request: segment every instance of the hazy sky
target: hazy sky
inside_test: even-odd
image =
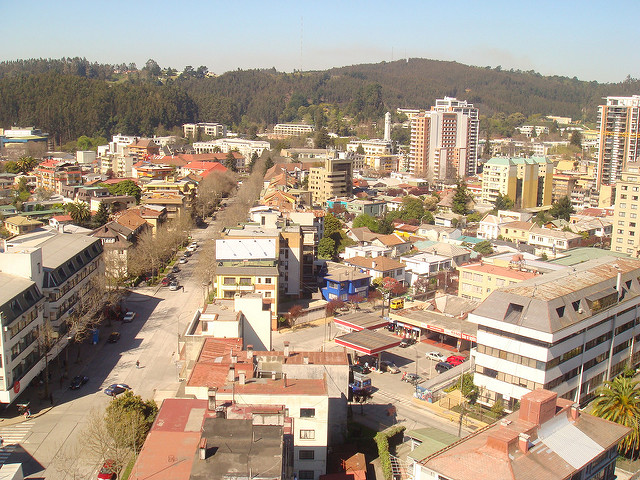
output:
[[[282,71],[323,69],[338,66],[396,60],[407,56],[456,61],[465,64],[530,70],[604,82],[622,81],[627,75],[640,78],[640,57],[638,45],[640,2],[618,0],[604,1],[532,0],[490,1],[353,1],[349,0],[297,1],[220,1],[74,0],[0,0],[0,60],[71,57],[78,56],[102,63],[136,63],[139,68],[151,57],[163,67],[169,66],[181,70],[187,65],[206,65],[211,72],[219,73],[240,68],[275,68]]]

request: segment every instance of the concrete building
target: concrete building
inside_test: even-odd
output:
[[[254,140],[250,140],[235,138],[222,138],[220,139],[204,142],[194,142],[193,147],[197,154],[210,153],[215,153],[216,151],[220,151],[225,154],[235,150],[239,152],[245,159],[250,159],[254,153],[260,156],[266,150],[270,150],[270,144],[268,141]]]
[[[195,139],[202,135],[213,137],[227,137],[227,126],[217,123],[188,123],[183,125],[184,137],[191,137]]]
[[[329,301],[337,299],[347,302],[353,297],[367,298],[372,277],[369,273],[365,273],[354,267],[340,264],[333,262],[326,262],[319,273],[322,282],[321,289],[322,295],[325,300]]]
[[[580,246],[583,239],[582,235],[576,233],[545,228],[533,227],[529,232],[529,238],[527,243],[531,246],[535,248],[536,255],[546,255],[551,258],[555,258],[560,253],[573,248]]]
[[[294,136],[309,135],[315,131],[314,125],[302,124],[296,124],[288,123],[286,124],[276,124],[274,127],[274,135],[289,136]]]
[[[478,134],[479,124],[478,109],[464,101],[460,101],[454,98],[446,97],[442,99],[438,99],[430,111],[418,114],[411,121],[410,172],[415,175],[425,175],[431,180],[450,180],[460,177],[472,176],[476,174],[478,156]]]
[[[382,279],[386,277],[392,278],[403,284],[406,284],[405,273],[405,264],[397,260],[381,256],[381,257],[372,258],[360,257],[352,257],[344,262],[345,265],[358,268],[360,272],[371,276],[372,279],[378,278]]]
[[[361,146],[364,151],[364,155],[373,156],[379,156],[390,155],[392,152],[392,142],[388,140],[371,139],[373,140],[355,140],[348,143],[346,147],[348,152],[357,153],[358,148]]]
[[[66,162],[60,162],[53,160],[48,160],[41,163],[33,170],[36,177],[36,188],[42,188],[56,193],[61,195],[63,186],[82,185],[82,171],[80,166]]]
[[[499,194],[509,197],[513,201],[516,208],[530,208],[551,205],[552,201],[553,171],[553,162],[545,158],[538,157],[524,158],[512,158],[494,157],[485,163],[482,178],[482,188],[481,201],[486,204],[494,204]]]
[[[629,163],[637,162],[640,155],[640,144],[639,140],[640,130],[640,94],[629,97],[606,97],[606,104],[598,107],[597,129],[599,133],[596,172],[596,187],[598,190],[601,184],[614,186]]]
[[[636,167],[629,167],[621,173],[621,178],[616,185],[616,198],[615,202],[614,215],[612,219],[613,226],[611,246],[611,250],[617,252],[623,252],[638,258],[640,251],[640,231],[637,227],[639,224],[638,215],[640,212],[640,169]]]
[[[313,204],[318,205],[324,205],[328,199],[336,197],[351,196],[353,187],[353,162],[351,159],[327,158],[324,163],[324,167],[314,167],[310,168],[309,177],[309,190],[311,191]]]
[[[509,410],[528,392],[541,388],[554,391],[562,397],[583,405],[593,397],[597,387],[621,373],[627,366],[636,367],[640,358],[640,347],[635,337],[640,334],[639,312],[640,296],[640,261],[626,258],[604,257],[574,265],[569,272],[565,269],[538,276],[491,292],[484,302],[469,315],[469,320],[478,324],[478,344],[475,360],[474,382],[479,388],[479,402],[490,406],[500,399]]]
[[[539,136],[543,134],[549,134],[549,128],[545,126],[523,125],[516,128],[520,133],[529,137],[534,136],[534,130],[535,132],[535,136]]]
[[[520,409],[500,421],[479,430],[458,441],[454,438],[445,438],[445,447],[438,443],[436,448],[426,442],[408,455],[411,460],[410,470],[414,480],[513,480],[544,479],[548,480],[585,479],[612,480],[616,478],[615,471],[618,445],[630,431],[627,427],[583,413],[573,402],[560,398],[553,392],[539,389],[523,396]]]
[[[459,287],[458,296],[480,302],[487,298],[491,292],[503,287],[516,284],[527,279],[533,278],[538,274],[528,271],[521,271],[520,269],[507,267],[480,262],[471,264],[461,265],[458,267],[459,275]]]
[[[31,219],[25,216],[17,215],[4,219],[3,223],[6,230],[13,235],[19,235],[27,233],[32,231],[38,228],[44,224],[39,221]]]

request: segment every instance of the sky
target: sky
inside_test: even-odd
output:
[[[554,0],[468,1],[464,0],[434,1],[325,0],[321,1],[185,0],[178,1],[118,0],[0,1],[0,61],[35,58],[85,57],[89,61],[109,64],[134,63],[141,69],[148,59],[154,59],[160,66],[181,70],[186,66],[205,66],[213,73],[220,74],[230,70],[275,67],[278,71],[317,70],[348,65],[396,60],[409,57],[453,61],[469,65],[534,70],[544,75],[561,75],[602,82],[619,82],[629,76],[640,78],[640,55],[637,43],[640,2],[628,0],[594,1]]]

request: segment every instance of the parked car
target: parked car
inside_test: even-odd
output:
[[[109,336],[107,340],[108,343],[116,343],[119,341],[120,337],[120,333],[118,332],[112,332]]]
[[[162,277],[161,283],[160,281],[161,286],[168,286],[170,284],[171,280],[168,276],[163,278]]]
[[[180,272],[180,269],[178,265],[174,265],[172,268],[172,273],[176,273]]]
[[[182,257],[179,259],[179,263],[181,264],[185,264],[189,261],[188,260],[186,257]]]
[[[438,373],[442,373],[449,370],[454,367],[452,365],[446,362],[438,362],[440,363],[436,364],[435,369]]]
[[[413,385],[417,385],[423,381],[422,377],[414,373],[409,373],[405,372],[402,377],[402,381],[408,382],[409,383]]]
[[[192,244],[186,248],[187,253],[188,252],[190,252],[192,253],[196,251],[197,247]]]
[[[170,283],[169,288],[170,291],[175,291],[179,289],[179,285],[177,281],[174,281]]]
[[[385,329],[392,332],[395,331],[396,326],[395,323],[388,323],[385,327]]]
[[[113,384],[105,389],[104,388],[104,393],[110,396],[114,396],[114,397],[128,390],[132,390],[130,389],[132,388],[125,384]]]
[[[467,359],[463,356],[459,356],[454,355],[450,356],[445,361],[453,366],[456,366],[462,364]]]
[[[350,366],[350,370],[355,373],[366,374],[370,373],[370,369],[369,368],[362,365],[359,365],[355,364],[357,365],[352,365]]]
[[[380,364],[380,371],[383,372],[390,372],[388,373],[396,374],[400,372],[400,370],[393,362],[389,361],[381,361]]]
[[[377,358],[373,356],[369,355],[363,355],[358,358],[357,363],[359,365],[363,366],[368,364],[368,366],[373,366],[377,364]]]
[[[433,352],[427,352],[426,355],[427,358],[435,361],[440,362],[446,361],[446,359],[445,355],[441,353],[436,351],[431,351]]]
[[[123,320],[124,323],[129,323],[133,321],[136,315],[136,313],[131,311],[129,311],[124,315]]]
[[[75,376],[70,383],[69,389],[76,390],[80,388],[84,385],[89,381],[89,377],[85,376]]]
[[[189,250],[186,250],[183,255],[186,257],[190,257],[192,254],[193,253]]]
[[[116,469],[116,464],[114,460],[105,460],[105,461],[99,471],[97,478],[99,480],[113,480],[117,478]]]
[[[412,338],[408,337],[404,338],[403,338],[399,345],[402,348],[407,348],[407,347],[416,343],[416,340]]]

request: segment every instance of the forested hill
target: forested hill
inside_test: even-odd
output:
[[[631,78],[617,84],[602,84],[555,76],[547,77],[535,73],[466,66],[455,62],[415,59],[345,67],[316,72],[281,73],[274,70],[236,70],[214,77],[207,76],[205,67],[185,69],[182,76],[170,68],[161,69],[152,59],[140,70],[133,65],[103,65],[76,58],[55,60],[38,59],[0,63],[0,128],[12,125],[35,125],[52,134],[58,145],[83,135],[98,135],[108,137],[115,133],[151,135],[191,121],[221,122],[245,131],[253,125],[262,128],[278,122],[301,120],[303,115],[312,112],[314,121],[332,127],[351,120],[355,122],[378,120],[384,112],[398,107],[427,108],[437,99],[446,95],[468,100],[479,107],[482,115],[521,113],[527,116],[537,113],[570,116],[575,119],[594,120],[602,97],[609,95],[628,95],[640,93],[640,81]],[[312,107],[324,103],[321,116]]]

